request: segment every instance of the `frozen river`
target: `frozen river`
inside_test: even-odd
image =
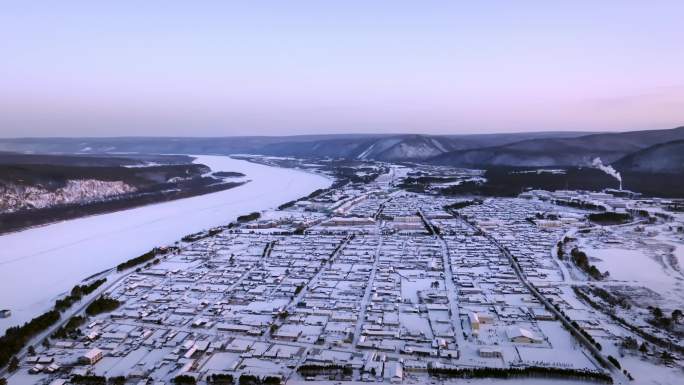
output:
[[[321,176],[297,170],[265,166],[222,156],[199,156],[196,162],[206,164],[214,171],[236,171],[246,174],[249,183],[229,190],[111,213],[70,220],[0,236],[0,309],[9,308],[14,314],[9,318],[0,320],[0,331],[4,332],[7,327],[22,323],[49,309],[57,297],[85,278],[139,255],[158,245],[171,244],[185,235],[211,227],[227,224],[239,215],[271,208],[308,194],[314,190],[330,186],[331,181]]]

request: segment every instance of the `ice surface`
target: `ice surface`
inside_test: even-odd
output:
[[[308,194],[314,190],[329,186],[331,181],[321,176],[294,169],[276,168],[220,156],[198,156],[195,162],[205,164],[215,171],[234,171],[246,174],[250,183],[225,191],[111,213],[75,219],[0,236],[0,308],[10,308],[14,314],[9,318],[0,320],[0,333],[8,327],[22,323],[50,308],[55,298],[89,276],[113,267],[119,263],[141,254],[156,246],[171,244],[187,234],[211,227],[227,224],[239,215],[275,207],[282,203]]]

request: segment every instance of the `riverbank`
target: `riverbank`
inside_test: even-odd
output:
[[[198,183],[194,186],[190,185],[177,189],[154,191],[144,193],[128,194],[124,196],[91,203],[63,205],[36,210],[31,210],[0,214],[0,235],[25,230],[30,228],[88,216],[115,212],[147,205],[192,197],[230,189],[247,182],[225,182],[212,184]]]

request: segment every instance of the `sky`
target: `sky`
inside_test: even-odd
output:
[[[577,0],[571,1],[398,1],[256,1],[10,1],[3,1],[0,16],[0,136],[207,136],[348,133],[416,133],[449,134],[561,130],[584,131],[615,131],[668,128],[684,125],[684,1]]]

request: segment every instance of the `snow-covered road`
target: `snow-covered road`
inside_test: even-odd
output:
[[[246,174],[250,182],[235,188],[210,194],[135,208],[122,211],[70,220],[0,236],[0,309],[7,308],[13,312],[11,318],[0,319],[0,333],[10,326],[22,323],[50,308],[57,297],[87,277],[115,266],[119,263],[143,253],[158,245],[171,244],[187,234],[228,223],[239,215],[275,207],[285,202],[308,194],[313,190],[330,186],[331,181],[321,176],[297,170],[271,167],[222,156],[198,156],[196,162],[206,164],[214,171],[234,171]]]

